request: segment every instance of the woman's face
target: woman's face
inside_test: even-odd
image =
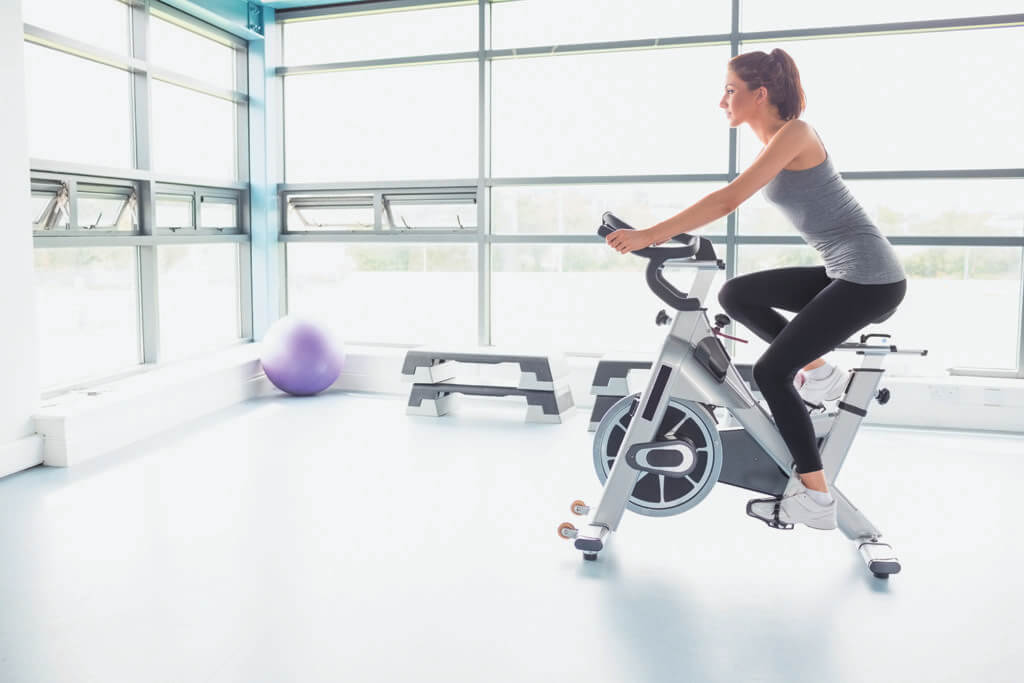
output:
[[[756,111],[757,99],[761,89],[751,92],[747,86],[730,68],[726,76],[725,91],[719,106],[726,112],[727,120],[730,127],[737,127],[746,121]]]

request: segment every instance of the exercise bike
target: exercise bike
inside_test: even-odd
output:
[[[778,501],[795,472],[792,457],[769,412],[760,404],[721,343],[721,329],[731,322],[726,315],[716,315],[713,328],[703,304],[715,275],[726,267],[707,238],[684,234],[674,238],[681,246],[651,247],[631,252],[649,260],[645,277],[652,292],[677,312],[643,393],[625,397],[608,409],[595,431],[593,454],[595,469],[604,489],[595,509],[577,500],[570,506],[574,515],[591,515],[582,530],[567,522],[559,526],[559,536],[573,541],[585,560],[595,560],[620,522],[626,508],[645,516],[663,517],[682,513],[703,501],[717,481],[767,495]],[[884,405],[890,398],[889,389],[879,389],[884,358],[890,354],[927,355],[927,350],[901,350],[890,343],[889,334],[862,334],[859,343],[843,343],[838,347],[862,355],[861,367],[855,368],[835,409],[812,408],[811,417],[830,491],[837,502],[837,524],[844,534],[855,542],[870,571],[879,579],[900,572],[901,566],[892,546],[881,541],[882,534],[834,484],[872,399]],[[664,276],[665,267],[695,272],[690,294],[679,291]],[[604,214],[598,234],[605,238],[618,229],[634,229],[609,212]],[[773,520],[754,515],[748,503],[747,512],[775,529],[791,529],[793,525],[780,521],[776,504]],[[663,311],[658,320],[667,321]],[[724,418],[720,425],[716,413]]]

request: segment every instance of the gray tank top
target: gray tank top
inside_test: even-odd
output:
[[[892,246],[853,196],[840,175],[833,166],[831,157],[826,148],[826,160],[814,167],[798,171],[781,170],[763,189],[763,196],[771,203],[779,207],[805,239],[807,243],[819,252],[824,262],[827,276],[859,284],[890,284],[905,279],[905,272]]]

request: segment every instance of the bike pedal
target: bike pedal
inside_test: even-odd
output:
[[[754,499],[747,502],[746,511],[748,515],[763,522],[770,527],[779,530],[792,530],[795,524],[782,522],[779,518],[779,514],[781,505],[781,498],[767,498],[765,499]],[[771,519],[767,519],[753,512],[752,508],[755,503],[774,503],[773,510],[773,515]]]

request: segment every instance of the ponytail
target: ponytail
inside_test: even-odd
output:
[[[732,58],[729,63],[729,67],[752,91],[765,86],[769,96],[769,102],[777,108],[780,116],[784,121],[799,117],[806,107],[806,102],[797,67],[791,56],[782,49],[776,48],[769,53],[757,51],[742,54]]]

